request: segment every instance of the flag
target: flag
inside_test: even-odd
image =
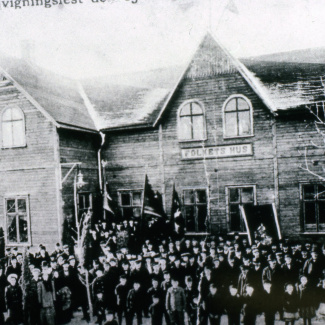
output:
[[[172,199],[171,214],[170,220],[172,235],[173,233],[174,238],[181,238],[184,236],[185,230],[185,220],[182,214],[181,210],[181,202],[178,194],[175,187],[175,182],[173,185]]]
[[[158,192],[154,192],[148,180],[148,178],[146,174],[145,179],[143,199],[143,205],[142,216],[146,215],[150,215],[158,218],[165,217],[165,213],[163,207],[162,197],[160,193]]]
[[[104,210],[109,212],[114,215],[115,215],[115,212],[114,212],[112,207],[113,201],[108,192],[108,185],[106,181],[104,188],[103,199],[103,208]]]
[[[172,199],[171,214],[171,216],[170,221],[173,222],[179,217],[181,217],[181,204],[178,193],[177,192],[175,186],[175,182],[173,185]]]
[[[229,0],[227,5],[226,8],[228,10],[233,13],[238,15],[239,13],[238,9],[234,1],[235,0]]]

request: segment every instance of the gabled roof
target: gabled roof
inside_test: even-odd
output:
[[[128,75],[110,76],[97,79],[85,80],[81,81],[84,90],[92,105],[101,119],[98,122],[100,129],[110,129],[110,130],[123,128],[146,127],[152,126],[160,112],[167,98],[178,79],[182,68],[178,67],[168,68],[130,74]]]
[[[291,110],[306,105],[311,105],[316,103],[325,101],[325,87],[323,81],[325,81],[325,64],[319,63],[307,63],[285,62],[263,61],[251,59],[249,60],[241,60],[250,72],[251,71],[254,77],[261,86],[268,94],[270,99],[276,108],[277,112],[284,110]]]
[[[290,62],[290,54],[270,55],[254,58],[238,60],[231,55],[209,32],[203,39],[187,64],[182,66],[177,66],[142,72],[82,80],[78,83],[40,68],[22,60],[5,58],[0,60],[0,65],[21,87],[28,99],[59,127],[71,127],[88,131],[128,129],[154,127],[158,124],[164,112],[167,108],[176,90],[184,79],[198,79],[232,73],[240,73],[274,116],[281,112],[294,110],[303,106],[325,101],[325,88],[322,82],[325,78],[325,61],[321,61],[321,55],[316,56],[317,60],[315,64],[315,53],[311,51],[305,50],[300,58],[297,52],[292,52],[292,62]],[[308,62],[308,56],[311,52],[314,60]]]
[[[62,77],[39,67],[26,61],[13,58],[8,58],[2,57],[0,60],[0,67],[7,75],[9,79],[13,80],[13,84],[20,90],[22,90],[35,105],[46,112],[51,120],[57,122],[57,126],[64,127],[70,127],[79,128],[83,130],[97,131],[95,125],[79,92],[76,82],[70,79]]]

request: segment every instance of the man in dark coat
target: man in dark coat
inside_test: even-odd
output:
[[[322,261],[319,257],[318,251],[314,248],[311,253],[311,258],[308,259],[305,263],[303,269],[303,273],[308,279],[309,285],[312,287],[316,287],[319,282],[319,281],[322,277],[322,272],[324,268],[324,264],[323,266]]]
[[[17,274],[14,273],[9,275],[7,279],[10,284],[6,287],[5,298],[6,298],[6,302],[9,313],[9,322],[7,321],[9,324],[16,325],[20,323],[22,319],[22,291],[20,287],[17,283],[18,278]]]
[[[39,320],[40,310],[40,306],[38,300],[38,283],[40,280],[40,271],[37,267],[32,270],[32,277],[26,287],[25,310],[27,318],[28,324],[32,325],[36,325],[40,324],[40,318]]]
[[[5,290],[8,283],[7,280],[7,278],[4,273],[4,265],[2,264],[0,264],[0,325],[4,324],[4,317],[3,313],[6,312],[6,307],[5,294]]]
[[[141,325],[142,324],[142,320],[143,302],[143,290],[141,290],[141,286],[140,282],[136,279],[135,279],[133,284],[133,288],[129,291],[127,298],[127,311],[126,324],[128,325],[132,325],[133,323],[133,318],[136,313],[137,321],[137,325]]]
[[[217,288],[215,284],[211,283],[209,287],[209,291],[210,291],[206,299],[206,311],[208,315],[209,319],[210,325],[220,325],[221,317],[224,311],[224,299],[220,293],[219,293]]]

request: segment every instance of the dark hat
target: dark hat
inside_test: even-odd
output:
[[[44,267],[48,267],[48,265],[47,261],[42,261],[41,265],[42,269]]]
[[[12,274],[9,274],[7,278],[7,279],[9,283],[11,279],[15,278],[17,280],[18,279],[18,275],[14,273],[10,273]]]
[[[70,255],[68,259],[68,261],[75,260],[76,259],[74,255]]]
[[[63,245],[63,249],[68,249],[70,247],[67,245]]]
[[[258,258],[254,259],[256,258],[253,259],[253,264],[256,265],[257,265],[261,264],[261,260]]]

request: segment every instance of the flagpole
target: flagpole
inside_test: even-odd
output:
[[[106,195],[107,188],[106,187],[106,164],[103,164],[102,162],[103,172],[103,178],[102,193],[103,201],[104,203],[104,198],[106,201],[106,198],[103,197]],[[108,221],[106,217],[107,217],[106,209],[103,207],[104,212],[104,216],[103,216],[105,221],[107,222]]]
[[[145,196],[147,180],[147,174],[145,174],[145,179],[143,188],[142,199],[142,207],[141,212],[140,227],[140,231],[142,231],[143,225],[144,210],[145,202],[144,203],[145,199]]]

